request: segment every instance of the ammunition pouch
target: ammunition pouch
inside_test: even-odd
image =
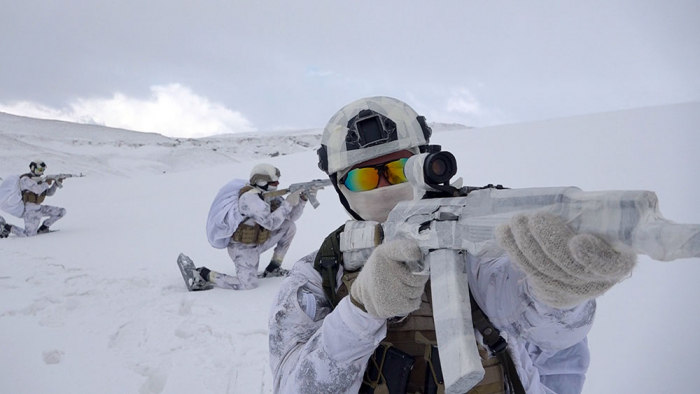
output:
[[[363,378],[363,383],[358,393],[363,394],[398,393],[406,393],[407,388],[411,371],[415,361],[414,357],[396,348],[390,342],[382,342],[369,359],[368,365]]]
[[[24,190],[21,192],[23,204],[31,203],[38,204],[42,204],[46,197],[46,192],[39,194],[34,193],[28,190]],[[20,176],[20,179],[26,177],[31,177],[32,175],[31,173],[27,173]]]
[[[258,224],[256,224],[253,226],[242,224],[240,224],[232,236],[232,240],[239,243],[253,245],[261,245],[265,243],[271,236],[271,231],[264,228]]]
[[[23,191],[22,194],[22,199],[23,203],[27,203],[42,204],[46,197],[46,193],[38,194],[28,191]]]
[[[232,236],[232,241],[249,245],[263,245],[272,235],[270,230],[268,230],[256,223],[254,226],[240,224]],[[270,211],[273,212],[281,206],[281,200],[272,200],[270,203]],[[239,192],[239,198],[245,193],[253,189],[251,186],[244,186]],[[261,194],[260,197],[262,199]]]

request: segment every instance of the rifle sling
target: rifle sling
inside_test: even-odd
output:
[[[491,322],[476,302],[470,290],[470,296],[472,319],[474,325],[482,335],[485,343],[494,354],[502,366],[506,383],[509,387],[509,392],[515,394],[526,394],[511,355],[507,350],[507,342],[500,336],[500,332]]]
[[[340,300],[338,299],[336,278],[342,259],[342,253],[340,250],[340,243],[339,238],[344,229],[344,225],[342,225],[326,237],[316,255],[314,262],[314,268],[322,275],[322,285],[325,294],[330,301],[333,309],[336,307]]]

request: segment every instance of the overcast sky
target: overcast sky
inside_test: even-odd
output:
[[[323,127],[332,114],[348,102],[370,95],[390,95],[406,101],[429,120],[482,126],[638,107],[700,100],[700,0],[508,1],[264,0],[190,1],[164,0],[36,1],[0,0],[0,111],[22,115],[96,123],[175,136],[200,136],[218,133]]]

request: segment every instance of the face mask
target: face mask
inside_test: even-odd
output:
[[[277,190],[277,185],[273,185],[265,181],[258,181],[254,186],[260,190],[267,192]]]
[[[381,223],[385,222],[390,212],[399,202],[412,200],[413,196],[413,189],[410,183],[406,182],[401,184],[388,186],[361,192],[353,192],[347,189],[344,185],[340,185],[339,188],[347,200],[350,208],[365,220],[374,221]]]

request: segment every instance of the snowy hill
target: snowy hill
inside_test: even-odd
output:
[[[228,135],[197,139],[170,138],[154,133],[143,133],[94,125],[78,124],[60,121],[33,119],[0,113],[0,167],[1,173],[15,168],[26,169],[29,158],[40,156],[50,165],[49,172],[81,172],[89,174],[129,176],[133,173],[158,173],[203,168],[224,163],[238,163],[260,158],[301,152],[320,145],[320,130],[293,133],[252,133]]]
[[[315,151],[319,130],[294,133],[235,135],[196,140],[175,140],[156,135],[84,125],[29,119],[0,114],[0,177],[25,170],[28,159],[37,155],[48,161],[50,172],[92,172],[95,176],[72,180],[46,203],[67,208],[69,214],[55,225],[59,232],[28,239],[8,238],[0,243],[0,393],[272,393],[267,351],[267,313],[280,279],[265,279],[257,290],[246,292],[218,290],[187,294],[175,263],[178,252],[189,254],[197,264],[233,274],[233,266],[226,252],[209,247],[204,230],[207,210],[218,189],[230,179],[247,176],[251,167],[262,159],[282,169],[282,185],[324,176],[317,167]],[[664,216],[677,222],[700,223],[699,188],[700,103],[683,104],[479,129],[457,128],[436,133],[432,141],[455,154],[466,184],[500,183],[512,187],[577,185],[585,190],[642,189],[657,191]],[[700,285],[700,258],[661,263],[642,256],[633,276],[599,299],[597,320],[589,337],[592,361],[584,393],[686,393],[700,386],[700,377],[695,371],[695,355],[700,349],[696,328],[700,326]],[[294,261],[316,249],[327,234],[347,219],[332,189],[319,192],[320,209],[306,208],[284,266],[291,269]],[[270,252],[262,255],[261,266],[269,262]],[[16,225],[21,220],[2,214]]]

